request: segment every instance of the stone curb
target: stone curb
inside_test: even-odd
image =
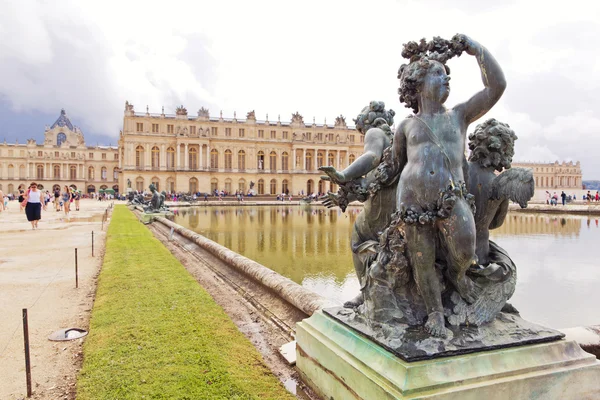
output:
[[[577,342],[583,350],[594,355],[600,360],[600,324],[595,326],[585,327],[578,327],[563,329],[559,330],[566,335],[566,340],[573,340]]]
[[[181,226],[163,217],[155,217],[154,220],[170,228],[174,228],[174,231],[185,237],[244,274],[273,291],[279,296],[298,309],[310,316],[316,311],[324,307],[333,306],[331,302],[325,298],[305,288],[289,279],[284,277],[270,269],[227,248],[203,236]]]

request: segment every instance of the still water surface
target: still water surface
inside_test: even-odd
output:
[[[308,206],[281,206],[229,207],[199,207],[175,209],[175,222],[266,266],[313,291],[340,303],[349,299],[358,293],[359,287],[353,267],[349,241],[352,225],[362,208],[349,208],[345,214],[340,211]],[[597,217],[519,213],[509,213],[504,225],[492,233],[492,239],[508,251],[518,268],[518,284],[511,303],[517,307],[525,319],[556,328],[600,324],[600,269],[597,256],[600,252],[600,230]]]

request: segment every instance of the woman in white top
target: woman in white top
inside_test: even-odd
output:
[[[28,221],[30,221],[33,229],[37,229],[39,220],[41,219],[41,215],[42,203],[43,200],[41,191],[37,189],[37,184],[34,182],[32,182],[29,189],[26,194],[25,203],[26,201],[25,211]]]

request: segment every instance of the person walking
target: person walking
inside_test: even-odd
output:
[[[64,210],[65,215],[68,219],[69,216],[70,208],[70,203],[72,199],[72,194],[69,187],[65,185],[64,190],[62,194],[62,199]]]
[[[42,203],[43,199],[41,191],[37,189],[37,184],[34,182],[32,182],[28,191],[23,201],[23,204],[25,208],[25,212],[27,219],[31,224],[33,230],[38,228],[38,223],[41,218]]]
[[[60,203],[60,188],[58,187],[56,187],[54,191],[54,203],[56,210],[56,212],[59,212],[61,208]]]
[[[78,191],[76,191],[74,195],[74,199],[76,210],[77,211],[81,210],[80,209],[80,205],[81,193]]]
[[[24,202],[25,198],[25,192],[21,189],[19,189],[19,192],[18,201],[20,204],[20,210],[18,211],[23,211],[24,208],[26,203]]]
[[[566,197],[567,197],[565,192],[563,190],[561,193],[562,205],[565,206],[566,201]]]
[[[592,199],[592,197],[590,192],[588,189],[586,196],[586,200],[588,204],[590,204]]]

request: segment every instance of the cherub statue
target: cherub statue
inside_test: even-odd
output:
[[[364,209],[357,217],[353,227],[351,242],[355,270],[362,288],[364,288],[367,269],[376,256],[374,248],[378,243],[378,235],[389,223],[395,207],[396,185],[392,184],[388,185],[374,196],[369,196],[368,190],[369,182],[375,181],[377,169],[383,159],[385,149],[391,146],[393,135],[390,128],[395,114],[394,110],[385,110],[385,103],[378,101],[371,101],[369,105],[364,108],[355,120],[357,130],[365,135],[364,144],[364,153],[343,171],[338,171],[332,166],[323,166],[318,169],[328,174],[320,179],[329,180],[341,186],[336,195],[330,192],[321,198],[325,206],[329,207],[338,206],[344,211],[350,201],[359,200],[364,202]],[[362,290],[354,299],[346,302],[345,306],[354,307],[363,303],[364,298]]]
[[[477,234],[476,243],[476,251],[479,263],[484,266],[490,264],[490,251],[489,230],[498,228],[502,225],[508,211],[509,201],[517,202],[522,208],[526,208],[528,202],[534,194],[535,184],[532,170],[523,168],[511,168],[511,164],[514,153],[514,141],[518,139],[513,130],[506,124],[493,119],[489,119],[476,127],[475,131],[469,135],[469,148],[471,152],[469,158],[469,181],[470,193],[474,195],[476,207],[475,222]],[[497,175],[494,171],[503,172]]]

